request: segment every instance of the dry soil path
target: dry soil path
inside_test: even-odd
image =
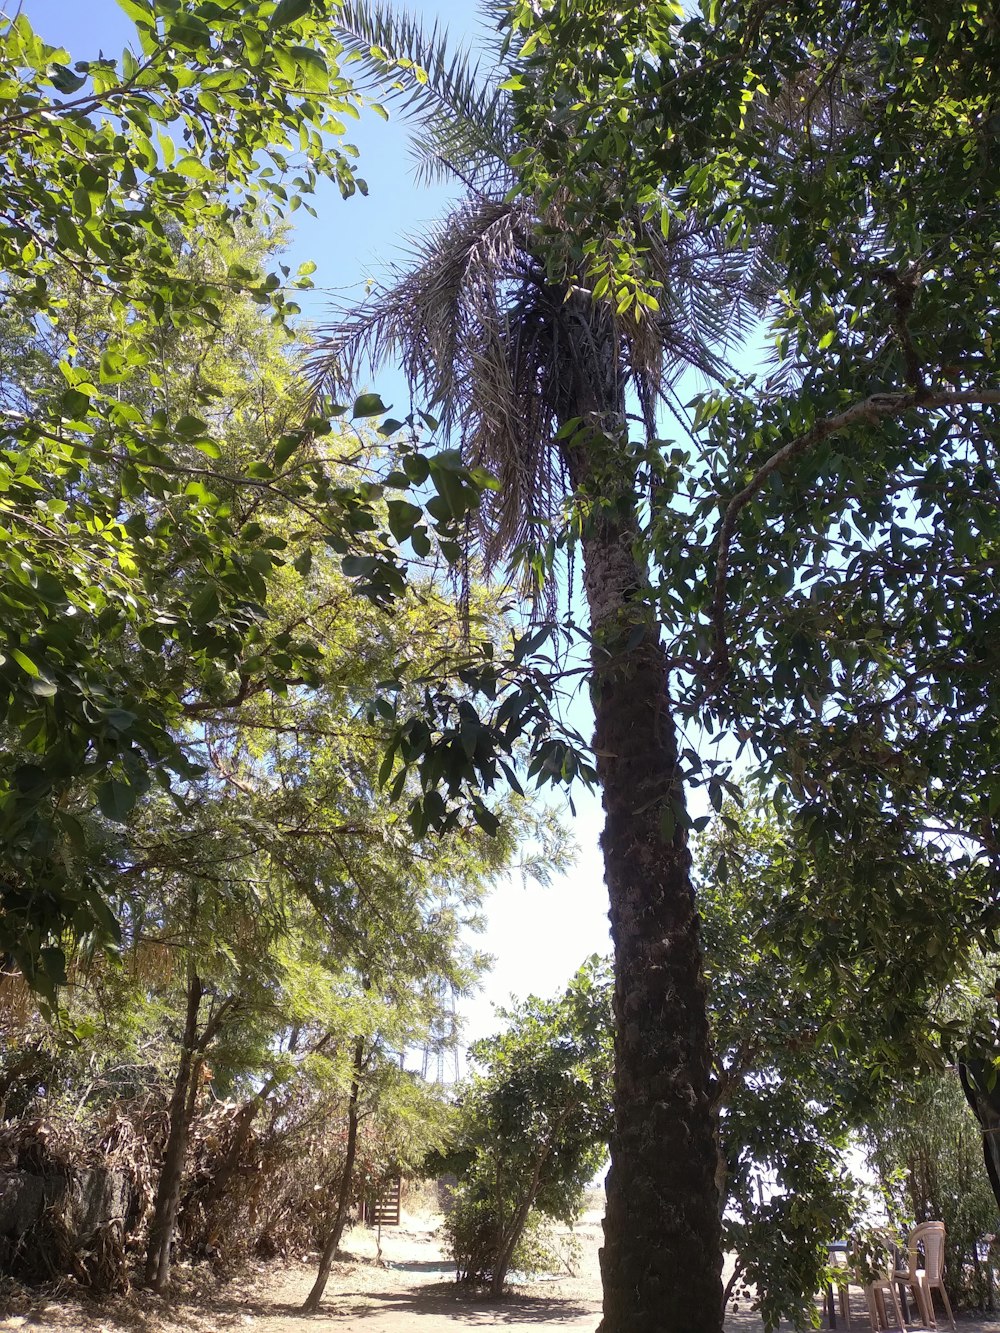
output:
[[[243,1279],[220,1286],[200,1279],[196,1270],[180,1271],[177,1296],[168,1303],[139,1293],[115,1303],[91,1304],[68,1298],[25,1301],[0,1322],[0,1330],[59,1330],[64,1333],[228,1333],[233,1329],[253,1333],[456,1333],[463,1329],[497,1329],[509,1333],[538,1333],[596,1329],[600,1316],[600,1287],[597,1253],[601,1234],[598,1216],[589,1214],[577,1229],[583,1252],[573,1274],[518,1286],[502,1303],[491,1303],[456,1290],[441,1252],[433,1219],[405,1219],[402,1227],[383,1232],[382,1263],[376,1263],[375,1236],[361,1227],[348,1234],[345,1259],[335,1265],[322,1309],[316,1316],[304,1316],[299,1308],[314,1279],[313,1264],[299,1261],[264,1267]],[[752,1315],[741,1311],[727,1320],[727,1333],[761,1333],[761,1323]],[[1000,1333],[1000,1323],[960,1322],[961,1333]],[[867,1328],[858,1299],[854,1329]]]

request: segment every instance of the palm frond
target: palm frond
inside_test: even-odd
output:
[[[468,173],[482,172],[487,163],[505,164],[513,148],[507,97],[497,87],[495,64],[486,73],[463,47],[450,50],[447,29],[435,21],[429,31],[412,14],[362,0],[346,0],[334,14],[333,31],[351,58],[363,69],[362,91],[378,90],[381,101],[400,103],[404,116],[421,121],[421,141],[431,145],[442,164],[451,161]]]
[[[540,526],[558,517],[567,488],[561,456],[552,439],[559,424],[577,414],[600,344],[624,395],[626,381],[634,388],[650,434],[655,434],[657,409],[681,374],[690,366],[717,380],[731,371],[723,352],[756,317],[757,306],[746,294],[747,255],[727,251],[713,231],[691,224],[676,227],[667,241],[657,229],[636,222],[651,277],[661,283],[661,310],[637,320],[631,312],[619,318],[606,302],[593,301],[584,290],[550,282],[542,262],[533,214],[527,201],[499,201],[474,195],[437,226],[416,250],[413,264],[396,270],[362,307],[344,309],[331,324],[318,330],[306,369],[314,393],[340,394],[388,361],[400,364],[415,395],[434,410],[457,439],[470,463],[487,467],[497,478],[501,488],[483,501],[480,537],[486,564],[495,564],[507,551],[537,542]]]
[[[416,249],[412,265],[393,272],[362,307],[344,309],[332,323],[318,329],[306,372],[315,392],[339,393],[349,386],[363,368],[376,369],[397,354],[413,387],[431,404],[439,405],[447,423],[452,423],[459,405],[456,396],[471,327],[479,324],[485,337],[500,312],[498,290],[519,278],[520,258],[518,235],[524,224],[515,205],[473,197],[434,228]]]

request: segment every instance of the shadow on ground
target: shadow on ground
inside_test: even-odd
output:
[[[538,1296],[509,1295],[498,1301],[491,1301],[464,1291],[450,1282],[397,1291],[374,1291],[363,1294],[330,1295],[313,1318],[359,1321],[394,1316],[400,1319],[400,1328],[410,1328],[411,1324],[402,1322],[403,1317],[411,1320],[446,1317],[450,1323],[473,1328],[484,1328],[531,1324],[557,1326],[593,1316],[596,1325],[599,1313],[594,1305],[569,1299]],[[247,1300],[215,1299],[215,1312],[247,1315],[262,1318],[296,1318],[309,1321],[299,1305],[251,1298]],[[433,1269],[431,1265],[413,1265],[418,1269]]]

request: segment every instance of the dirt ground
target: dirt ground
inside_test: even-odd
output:
[[[599,1322],[601,1298],[597,1253],[601,1237],[599,1213],[589,1213],[575,1230],[583,1249],[574,1273],[518,1285],[500,1304],[460,1292],[451,1280],[453,1271],[444,1258],[436,1232],[438,1219],[403,1216],[403,1226],[382,1231],[382,1263],[376,1263],[376,1236],[361,1226],[347,1233],[344,1260],[336,1262],[320,1313],[304,1317],[299,1308],[314,1279],[314,1260],[267,1265],[240,1279],[219,1285],[202,1270],[179,1268],[176,1295],[168,1302],[141,1292],[101,1304],[67,1297],[31,1298],[26,1292],[0,1313],[0,1329],[57,1330],[67,1333],[222,1333],[226,1330],[246,1330],[250,1333],[455,1333],[455,1328],[500,1329],[508,1333],[561,1333],[565,1330],[594,1330]],[[760,1333],[761,1322],[744,1311],[729,1316],[726,1333]],[[999,1333],[1000,1323],[962,1322],[961,1333]],[[853,1292],[853,1328],[867,1328],[860,1292]]]

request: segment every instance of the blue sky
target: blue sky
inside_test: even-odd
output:
[[[546,889],[524,884],[516,874],[496,890],[488,906],[488,932],[477,944],[495,955],[496,964],[479,997],[463,1005],[470,1039],[495,1029],[491,1005],[505,1003],[511,995],[551,994],[562,986],[590,953],[609,951],[607,904],[598,839],[603,820],[598,798],[581,791],[574,794],[578,815],[571,825],[580,850],[575,867]],[[405,125],[393,116],[388,124],[370,112],[349,132],[360,153],[358,172],[368,182],[368,197],[357,194],[345,202],[333,185],[321,191],[314,202],[319,217],[313,219],[299,209],[289,250],[293,264],[314,260],[316,292],[301,302],[309,319],[320,322],[330,297],[362,296],[366,278],[379,276],[422,232],[427,223],[443,215],[456,194],[446,188],[418,188],[413,181]],[[116,58],[135,31],[114,0],[24,0],[23,8],[43,40],[69,49],[73,61],[103,55]],[[473,41],[480,27],[475,5],[460,0],[411,0],[409,10],[431,23],[439,17],[453,38]],[[385,372],[374,381],[386,404],[403,394],[400,376]]]

